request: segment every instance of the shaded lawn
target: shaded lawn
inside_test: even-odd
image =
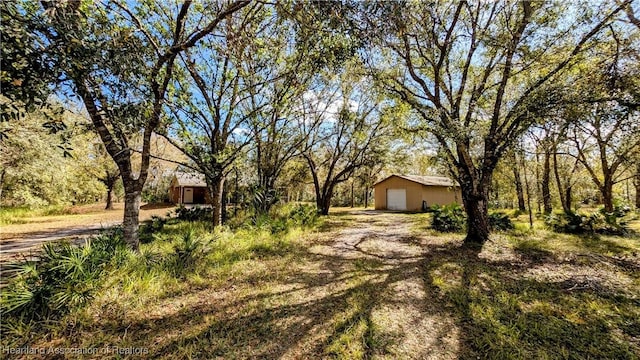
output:
[[[553,234],[545,231],[498,234],[480,251],[461,247],[462,234],[440,234],[424,228],[428,215],[391,214],[364,212],[342,212],[323,221],[316,232],[295,231],[287,234],[218,238],[203,264],[180,279],[152,267],[135,265],[113,274],[104,291],[90,306],[21,340],[33,347],[148,347],[147,358],[470,358],[596,358],[635,359],[640,357],[640,240],[636,237],[607,237],[591,238]],[[143,251],[150,258],[172,248],[162,236]],[[167,229],[167,233],[180,233],[181,225]]]

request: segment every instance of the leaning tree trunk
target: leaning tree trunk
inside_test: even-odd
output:
[[[139,214],[141,198],[141,189],[133,185],[125,184],[125,197],[123,225],[123,235],[126,242],[133,250],[138,251],[139,247],[139,240],[138,236],[139,226]]]
[[[543,209],[545,214],[550,214],[552,211],[551,195],[550,188],[550,174],[551,170],[550,165],[550,155],[549,151],[545,151],[544,156],[543,171],[541,185],[541,191],[543,203]]]

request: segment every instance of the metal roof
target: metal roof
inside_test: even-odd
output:
[[[203,174],[196,174],[180,172],[176,172],[174,176],[175,176],[177,186],[203,187],[206,187],[206,182]]]
[[[374,184],[374,186],[383,182],[394,176],[398,177],[417,183],[428,186],[443,186],[443,187],[460,186],[455,182],[450,179],[451,178],[440,176],[432,176],[410,175],[404,175],[394,174],[389,176]]]

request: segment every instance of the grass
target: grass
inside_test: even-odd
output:
[[[0,208],[0,225],[2,229],[1,235],[2,239],[27,237],[35,234],[42,235],[42,233],[54,233],[59,230],[80,228],[90,226],[115,224],[122,221],[123,203],[116,203],[113,210],[104,210],[104,204],[98,204],[74,206],[54,206],[37,209],[19,208]],[[152,215],[163,216],[169,211],[174,210],[173,206],[162,204],[158,206],[142,206],[140,213],[141,221],[148,220]]]
[[[274,234],[269,226],[224,228],[211,232],[206,223],[170,221],[138,254],[130,254],[121,266],[110,268],[94,300],[54,321],[41,324],[3,323],[1,346],[76,348],[117,346],[148,349],[142,358],[320,358],[360,359],[377,358],[480,358],[511,359],[532,358],[567,359],[597,358],[634,359],[640,358],[640,240],[637,235],[591,237],[550,233],[542,227],[529,230],[524,218],[516,222],[516,230],[496,234],[480,251],[461,246],[462,233],[441,234],[428,228],[430,214],[353,213],[343,210],[308,227],[291,226]],[[175,257],[184,247],[186,233],[197,243],[187,266],[177,264]]]
[[[0,208],[0,225],[19,224],[24,224],[28,222],[27,218],[33,217],[37,217],[61,215],[67,215],[74,214],[70,206],[56,205],[58,206],[49,206],[37,209],[33,209],[26,207],[6,207]]]

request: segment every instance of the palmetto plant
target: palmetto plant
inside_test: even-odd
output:
[[[15,275],[10,284],[4,289],[0,298],[0,312],[3,316],[21,318],[28,321],[55,318],[66,313],[71,309],[90,301],[100,284],[101,275],[106,271],[108,265],[120,263],[126,256],[126,247],[118,230],[104,233],[88,241],[85,246],[75,246],[68,242],[48,243],[43,246],[42,253],[37,261],[27,261],[11,266]]]

